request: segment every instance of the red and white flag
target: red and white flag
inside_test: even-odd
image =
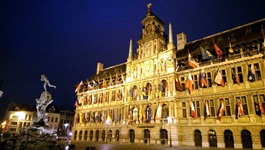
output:
[[[209,116],[210,116],[210,108],[208,102],[208,100],[206,100],[205,103],[205,118]]]
[[[237,110],[238,108],[237,112],[238,110],[237,115],[237,117],[239,117],[243,115],[244,115],[244,113],[241,101],[240,99],[237,104]]]
[[[75,90],[75,92],[78,92],[81,88],[82,84],[83,86],[83,81],[80,81],[80,82]]]
[[[196,118],[196,113],[195,108],[193,102],[190,102],[191,111],[191,115],[195,120]]]
[[[218,84],[222,86],[224,86],[224,81],[222,77],[222,75],[219,69],[218,71],[214,81]]]
[[[199,64],[194,60],[189,52],[188,53],[188,63],[192,68],[196,68],[199,67]]]
[[[218,116],[218,117],[220,121],[223,115],[224,109],[225,111],[225,106],[224,99],[222,99],[220,108]]]
[[[258,100],[258,102],[259,108],[263,115],[264,114],[265,116],[265,111],[263,106],[260,100]]]
[[[193,83],[192,79],[191,74],[189,74],[186,81],[185,87],[188,89],[190,90],[188,91],[192,91],[193,89],[192,85]]]

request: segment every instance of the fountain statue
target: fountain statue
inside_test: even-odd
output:
[[[56,86],[50,84],[50,83],[47,77],[43,74],[42,76],[41,74],[41,81],[44,81],[44,90],[41,94],[40,98],[36,100],[36,112],[37,110],[36,116],[33,120],[33,124],[29,126],[25,127],[21,129],[19,134],[10,137],[6,139],[2,142],[0,143],[0,147],[5,147],[5,149],[30,149],[34,150],[49,149],[58,150],[62,148],[56,144],[57,136],[56,131],[55,131],[48,126],[47,125],[47,114],[46,107],[53,102],[51,94],[47,91],[47,87],[46,87],[48,84],[48,87],[56,88]]]

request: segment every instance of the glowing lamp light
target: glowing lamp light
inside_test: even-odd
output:
[[[110,124],[110,122],[107,118],[106,123],[106,124]]]
[[[172,123],[172,119],[169,115],[167,118],[168,123]]]
[[[19,121],[20,120],[25,119],[25,112],[17,112],[13,115],[18,116]]]

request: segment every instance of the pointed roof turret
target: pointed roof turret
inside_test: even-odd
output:
[[[173,41],[172,30],[172,26],[170,21],[169,26],[169,36],[168,49],[174,49],[175,47]]]
[[[132,60],[132,39],[130,39],[129,50],[128,59],[127,57],[127,62],[131,62]]]

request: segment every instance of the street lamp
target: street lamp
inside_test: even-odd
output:
[[[171,129],[172,119],[169,115],[167,118],[167,120],[170,125],[169,124],[170,128],[170,132],[169,130],[170,136],[170,140],[169,138],[170,142],[170,145],[168,146],[172,147],[172,143],[171,134]]]
[[[109,130],[108,132],[109,128],[110,120],[108,119],[107,118],[105,122],[107,125],[107,129],[108,129],[106,133],[107,137],[106,135],[106,144],[108,139],[109,134]]]

